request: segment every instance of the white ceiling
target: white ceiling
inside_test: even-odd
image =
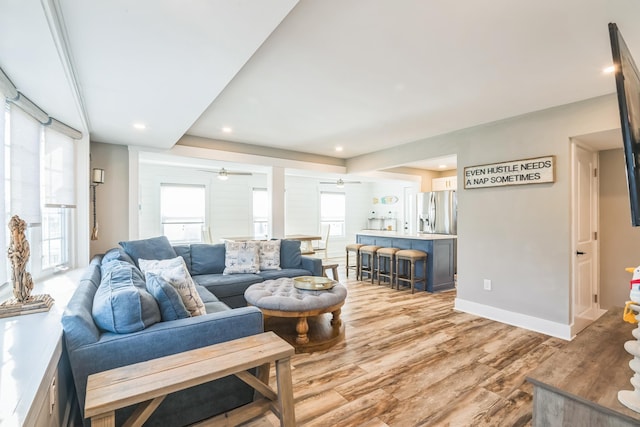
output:
[[[640,0],[543,0],[522,3],[508,0],[462,1],[313,0],[135,0],[54,0],[30,1],[0,0],[0,65],[18,88],[54,117],[89,132],[93,141],[169,149],[185,134],[214,139],[348,158],[463,128],[615,92],[614,78],[600,71],[611,62],[607,24],[616,21],[632,53],[640,62]],[[135,130],[133,123],[146,123],[146,130]],[[224,125],[234,130],[224,134]],[[345,149],[336,153],[337,144]]]

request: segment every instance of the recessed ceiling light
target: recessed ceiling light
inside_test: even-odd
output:
[[[606,67],[603,69],[603,73],[609,74],[614,72],[615,70],[615,65],[611,65],[611,66]]]
[[[232,132],[232,128],[227,126],[221,128],[222,132],[226,133],[230,133]]]
[[[341,146],[336,146],[335,149],[335,151],[340,152],[344,151],[343,150],[343,147]]]
[[[440,164],[438,167],[442,169],[446,168],[448,166],[444,164]]]
[[[142,123],[134,123],[133,126],[135,129],[142,130],[146,129],[146,125]]]

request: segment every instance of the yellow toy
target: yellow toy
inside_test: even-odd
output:
[[[630,297],[631,301],[626,302],[623,314],[623,320],[629,323],[634,324],[638,322],[636,319],[635,312],[629,308],[631,304],[640,305],[640,266],[635,268],[626,268],[625,270],[628,272],[633,273],[632,279],[630,282]]]

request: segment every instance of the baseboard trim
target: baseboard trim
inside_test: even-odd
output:
[[[571,325],[563,324],[527,315],[493,307],[478,303],[456,298],[453,309],[464,312],[511,325],[570,341],[573,337],[571,329]]]

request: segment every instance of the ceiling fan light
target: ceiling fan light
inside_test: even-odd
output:
[[[219,180],[226,181],[228,178],[228,174],[227,172],[224,168],[220,170],[217,177],[218,177]]]
[[[338,179],[336,184],[337,188],[344,188],[344,181],[342,179]]]

